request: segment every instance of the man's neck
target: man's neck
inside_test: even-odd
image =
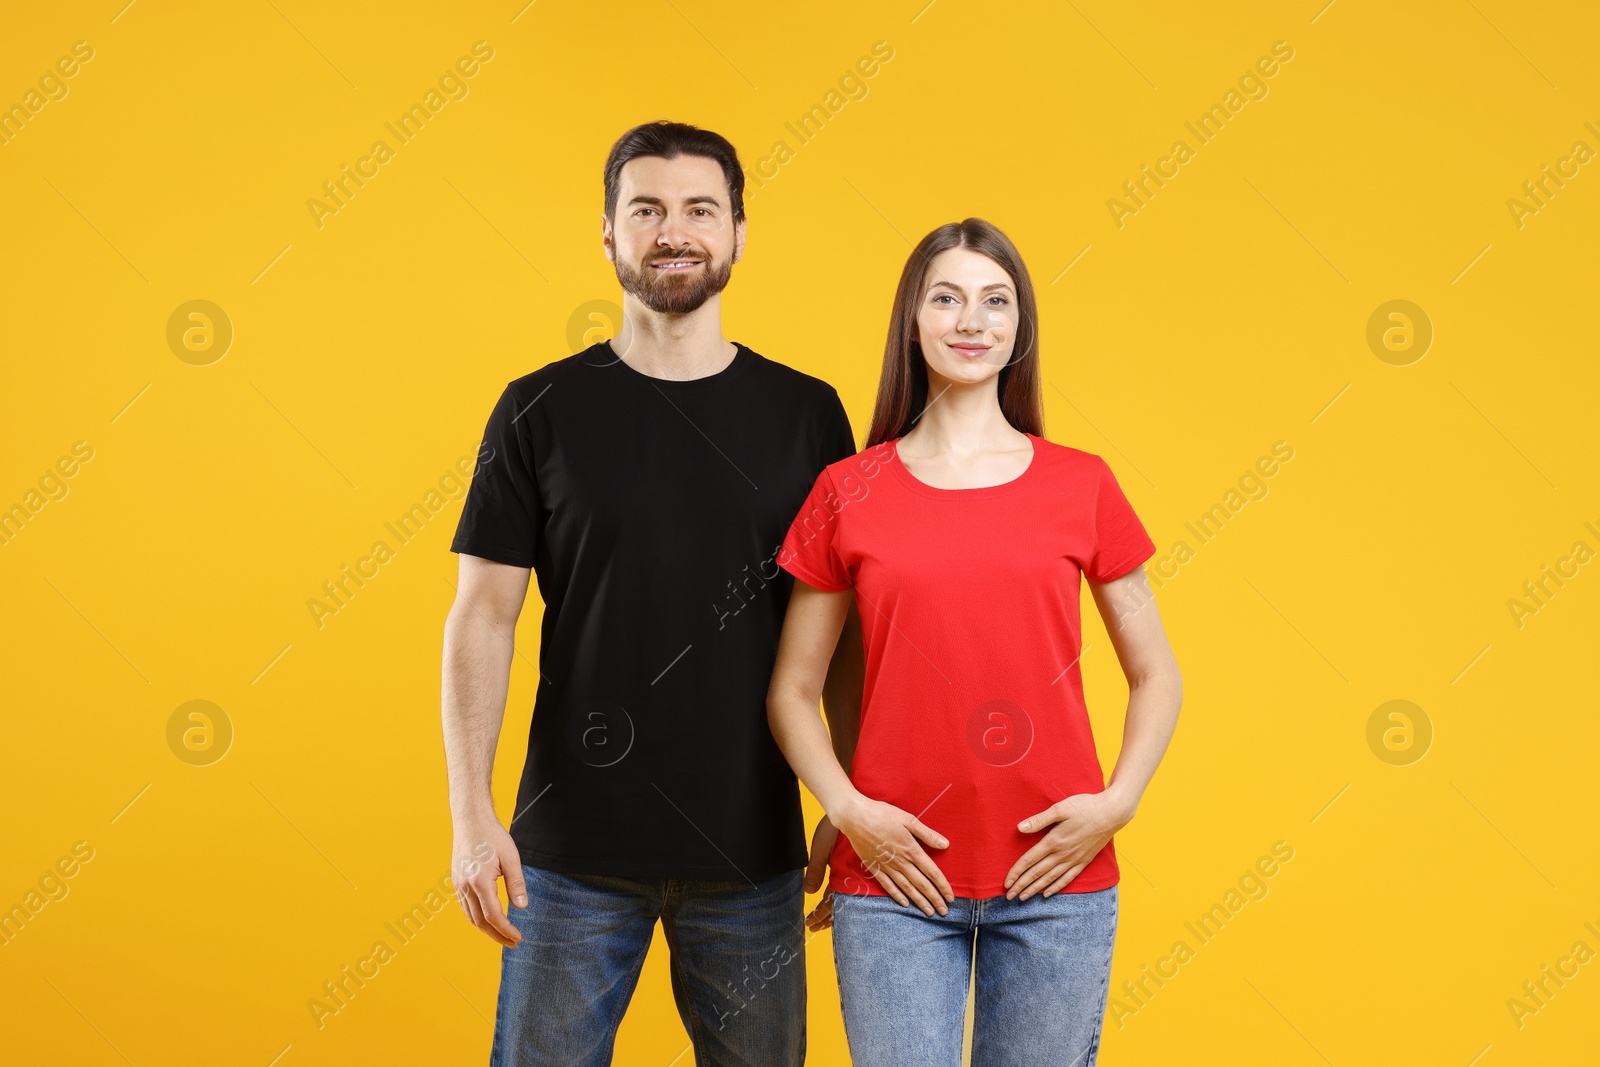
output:
[[[663,314],[649,309],[630,294],[624,294],[623,324],[610,345],[619,358],[638,371],[651,377],[682,381],[710,376],[726,368],[737,354],[737,347],[722,335],[720,317],[720,293],[689,314]]]

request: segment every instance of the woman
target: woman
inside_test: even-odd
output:
[[[1043,439],[1036,305],[1029,276],[1013,244],[987,221],[971,218],[933,230],[914,250],[899,281],[870,436],[862,453],[824,468],[776,561],[796,577],[768,698],[769,722],[785,757],[828,813],[813,848],[813,875],[830,844],[830,893],[813,917],[814,930],[831,921],[847,1038],[856,1067],[959,1065],[969,980],[975,985],[973,1065],[1090,1067],[1096,1060],[1118,912],[1118,870],[1110,837],[1130,821],[1175,728],[1182,683],[1141,566],[1155,548],[1102,458]],[[1131,688],[1124,745],[1108,785],[1103,779],[1082,694],[1079,575],[1087,579]],[[818,715],[819,697],[852,597],[859,609],[866,660],[861,725],[848,775]]]

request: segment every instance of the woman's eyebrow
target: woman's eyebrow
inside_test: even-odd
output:
[[[927,292],[940,285],[960,292],[961,288],[953,283],[943,279],[938,279],[928,284]],[[1008,290],[1012,287],[1007,283],[997,282],[984,286],[980,292],[987,292],[993,290]]]

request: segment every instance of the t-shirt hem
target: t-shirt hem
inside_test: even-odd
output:
[[[523,550],[517,550],[495,545],[457,539],[451,543],[450,550],[455,553],[470,555],[513,566],[532,568],[534,562],[533,555]]]
[[[1005,896],[1006,889],[1003,882],[991,886],[959,885],[951,882],[952,893],[959,898],[987,900]],[[1082,879],[1076,879],[1058,892],[1062,893],[1079,893],[1096,892],[1120,884],[1120,871],[1117,876],[1102,884],[1084,883]],[[889,896],[875,879],[868,878],[863,883],[866,887],[865,893],[856,893],[834,884],[834,877],[830,875],[829,888],[836,893],[854,895]],[[840,877],[851,877],[848,871]],[[862,882],[861,878],[855,876],[855,881]]]
[[[759,881],[772,878],[808,866],[805,858],[781,862],[706,865],[687,865],[562,856],[519,847],[519,855],[524,865],[563,874],[612,876],[639,880],[652,879],[684,879],[734,881]]]
[[[840,592],[852,587],[848,584],[838,584],[834,583],[803,566],[797,567],[792,560],[788,563],[779,563],[778,565],[795,577],[809,585],[826,592]]]
[[[1157,549],[1152,542],[1148,547],[1142,549],[1124,562],[1115,564],[1109,568],[1110,575],[1103,579],[1092,579],[1102,584],[1107,584],[1129,574],[1136,568],[1149,561],[1154,555]]]

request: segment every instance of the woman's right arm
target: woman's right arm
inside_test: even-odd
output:
[[[890,804],[868,798],[857,790],[839,761],[818,710],[829,667],[854,594],[852,590],[823,591],[796,579],[789,603],[767,700],[769,725],[775,740],[798,777],[822,805],[834,826],[848,837],[857,854],[885,891],[903,907],[912,902],[927,914],[944,914],[954,895],[939,868],[923,847],[944,848],[949,842],[914,816]]]

